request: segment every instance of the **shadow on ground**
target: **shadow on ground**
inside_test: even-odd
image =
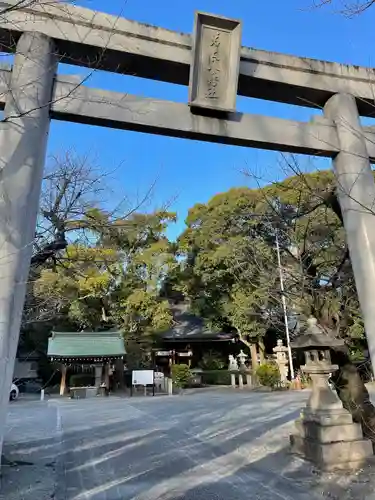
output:
[[[57,409],[61,412],[62,430],[60,437],[46,437],[8,445],[6,449],[10,459],[18,458],[51,467],[56,472],[53,496],[39,497],[36,489],[29,491],[27,496],[14,485],[7,490],[7,499],[26,499],[53,498],[57,500],[81,500],[86,499],[105,500],[186,500],[201,499],[236,500],[241,498],[299,500],[319,498],[361,499],[370,498],[375,486],[370,467],[355,475],[318,474],[308,463],[290,455],[287,446],[288,438],[303,402],[301,398],[271,394],[246,395],[237,397],[214,393],[181,398],[111,402],[109,408],[97,401],[65,402]]]

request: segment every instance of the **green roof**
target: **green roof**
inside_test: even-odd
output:
[[[56,358],[69,358],[114,357],[120,357],[126,354],[123,337],[121,332],[115,331],[93,332],[81,331],[83,332],[52,332],[52,336],[48,339],[48,356]]]

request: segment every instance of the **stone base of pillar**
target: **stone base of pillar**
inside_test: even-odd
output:
[[[361,468],[364,464],[373,454],[372,443],[368,440],[363,438],[362,430],[360,424],[354,423],[350,414],[344,409],[334,411],[315,414],[305,412],[296,422],[296,433],[290,436],[291,451],[305,459],[311,462],[320,469],[325,471],[340,470],[349,470]]]
[[[234,373],[231,373],[231,386],[234,388],[236,388],[236,378]]]
[[[243,380],[243,375],[241,374],[238,375],[239,387],[241,389],[243,389],[244,385]]]

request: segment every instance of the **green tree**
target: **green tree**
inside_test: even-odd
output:
[[[175,220],[175,215],[164,211],[147,214],[134,213],[123,218],[112,219],[111,215],[96,209],[87,212],[80,225],[92,234],[91,242],[70,244],[59,256],[57,264],[43,269],[34,284],[34,292],[39,299],[46,300],[54,308],[56,320],[61,324],[68,323],[76,329],[100,329],[113,327],[122,328],[128,348],[134,363],[143,364],[147,362],[150,345],[154,334],[168,327],[172,319],[168,302],[160,297],[160,288],[164,278],[176,264],[172,247],[164,234],[168,223]]]
[[[250,347],[258,343],[262,353],[262,339],[269,325],[284,330],[278,268],[275,247],[276,234],[279,240],[287,306],[304,318],[313,315],[325,326],[331,328],[354,346],[364,340],[364,331],[342,223],[341,213],[335,193],[334,177],[330,171],[322,171],[309,174],[297,173],[281,182],[256,189],[239,188],[216,196],[205,205],[199,204],[192,208],[187,219],[187,229],[179,240],[179,250],[184,257],[180,272],[180,288],[191,301],[194,309],[216,328],[235,330],[242,342]],[[257,356],[253,347],[252,358],[254,363]]]
[[[342,220],[341,212],[335,193],[335,183],[332,171],[322,171],[309,174],[302,174],[298,172],[281,183],[277,183],[262,189],[266,205],[265,214],[279,233],[283,265],[285,269],[285,287],[289,306],[305,317],[312,315],[323,325],[334,330],[336,334],[349,340],[364,337],[364,331],[361,326],[359,306]],[[270,201],[277,199],[278,207],[271,206]]]
[[[179,251],[183,258],[180,274],[180,288],[185,296],[190,298],[193,309],[204,318],[215,329],[236,331],[240,339],[251,351],[253,364],[257,364],[256,344],[260,344],[262,354],[262,339],[275,306],[275,292],[278,280],[275,250],[259,234],[259,210],[263,205],[263,198],[259,190],[252,190],[244,188],[230,190],[211,199],[207,205],[198,204],[191,209],[186,222],[187,228],[178,241]]]
[[[306,175],[301,171],[295,158],[285,158],[295,175],[280,183],[276,183],[261,190],[269,207],[272,207],[272,223],[281,231],[282,239],[283,262],[286,268],[286,289],[289,305],[299,312],[302,320],[312,313],[323,327],[329,327],[334,335],[344,338],[347,347],[342,351],[335,352],[340,369],[335,375],[337,391],[344,405],[352,414],[354,419],[362,424],[364,434],[375,442],[375,407],[371,404],[368,392],[349,356],[350,351],[357,352],[366,348],[366,340],[345,235],[342,216],[336,193],[336,184],[331,171],[325,171]],[[269,202],[276,198],[278,202],[276,207]]]
[[[48,380],[48,361],[45,356],[49,333],[55,324],[62,321],[62,316],[58,314],[57,305],[53,299],[55,294],[50,297],[36,295],[34,284],[39,279],[43,269],[53,269],[62,264],[61,258],[65,257],[64,263],[66,267],[66,247],[71,243],[86,245],[90,234],[87,215],[105,202],[103,195],[110,191],[106,185],[106,180],[109,174],[94,165],[87,156],[79,156],[69,152],[63,155],[50,157],[44,175],[41,194],[39,214],[36,229],[25,303],[23,313],[19,344],[19,351],[24,355],[31,355],[38,354],[40,358],[40,365],[45,366],[43,378]]]

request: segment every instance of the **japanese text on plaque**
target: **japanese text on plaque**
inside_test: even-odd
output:
[[[206,98],[211,99],[218,99],[218,87],[220,80],[220,67],[219,69],[220,57],[219,49],[220,47],[220,32],[216,32],[212,37],[210,45],[211,49],[208,59],[208,65],[207,69],[209,74],[207,81],[207,87]]]

